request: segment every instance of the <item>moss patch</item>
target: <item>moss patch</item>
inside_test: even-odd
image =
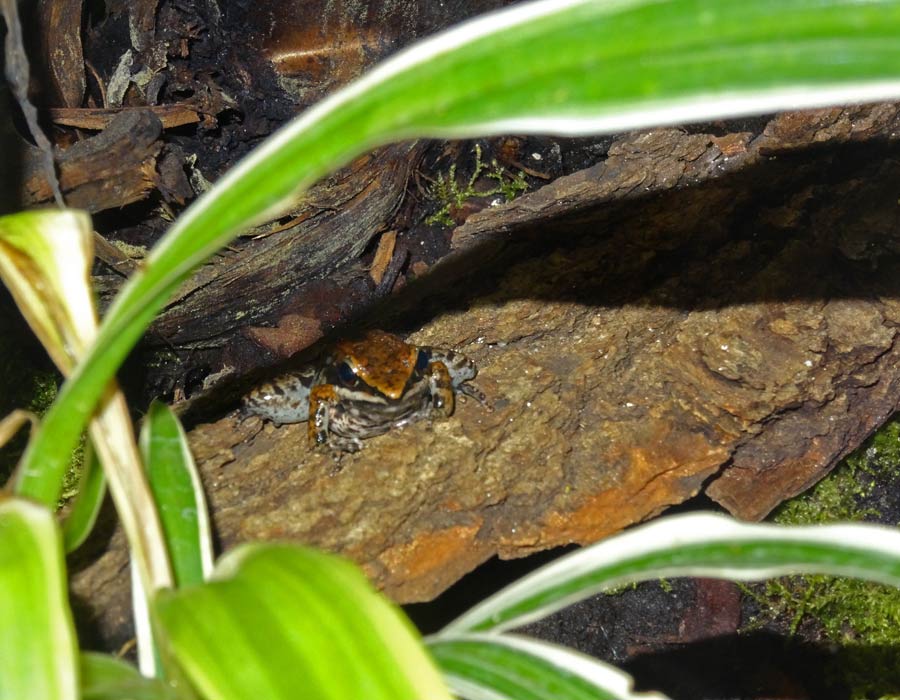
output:
[[[475,154],[475,166],[472,174],[463,187],[457,181],[456,165],[451,165],[446,176],[442,173],[437,174],[437,179],[429,189],[429,196],[438,202],[440,208],[424,220],[430,225],[439,224],[452,227],[455,223],[453,213],[459,210],[467,200],[476,197],[490,197],[500,195],[509,202],[528,188],[523,172],[509,173],[493,159],[489,166],[482,161],[482,149],[477,143],[474,148]],[[477,188],[477,183],[483,178],[494,181],[495,185],[487,189]]]
[[[843,578],[820,576],[798,576],[774,580],[747,589],[761,607],[757,625],[775,621],[786,627],[790,633],[841,645],[840,662],[829,669],[837,681],[851,689],[850,698],[900,698],[900,590],[887,586]],[[895,416],[861,448],[842,462],[829,476],[807,492],[783,504],[773,515],[773,521],[784,524],[806,524],[842,521],[869,521],[898,525],[900,518],[900,416]]]
[[[22,321],[8,308],[0,308],[0,417],[5,416],[16,409],[26,409],[39,415],[43,414],[56,396],[59,376]],[[4,483],[12,472],[27,442],[27,428],[23,428],[14,439],[0,450],[0,484]],[[0,303],[8,303],[8,299],[0,299]]]
[[[52,364],[24,322],[10,306],[0,306],[0,418],[17,409],[26,409],[42,417],[56,397],[61,377]],[[8,444],[0,448],[0,485],[6,483],[16,466],[27,444],[28,430],[24,427]],[[65,479],[63,490],[63,502],[74,495],[81,474],[82,450],[79,446],[74,455]],[[1,299],[0,304],[9,304],[9,299]]]

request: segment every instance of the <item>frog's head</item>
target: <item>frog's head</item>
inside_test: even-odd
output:
[[[420,352],[416,347],[408,344],[396,336],[382,331],[374,330],[368,332],[360,339],[342,341],[336,345],[334,360],[338,376],[345,385],[359,387],[360,384],[375,390],[388,398],[396,400],[402,397],[410,378],[417,367]]]

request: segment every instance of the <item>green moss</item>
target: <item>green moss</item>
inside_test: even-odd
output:
[[[55,397],[57,389],[58,375],[49,368],[49,362],[35,362],[34,347],[25,348],[22,344],[22,333],[27,331],[22,326],[7,318],[0,312],[0,418],[17,409],[26,409],[40,415],[46,410]],[[28,429],[23,427],[11,442],[0,449],[0,484],[4,483],[12,472],[26,444]]]
[[[777,522],[787,524],[803,524],[841,521],[880,520],[882,515],[879,509],[864,505],[872,497],[875,484],[900,477],[900,417],[894,417],[881,428],[858,450],[848,457],[828,476],[809,491],[787,502],[774,512],[773,519]]]
[[[43,415],[55,399],[58,393],[58,374],[54,371],[37,371],[31,377],[30,397],[26,403],[26,407],[39,415]]]
[[[61,377],[33,339],[29,335],[28,328],[8,311],[0,310],[0,418],[17,409],[26,409],[41,417],[56,398]],[[0,485],[4,484],[11,475],[27,444],[28,430],[24,427],[9,443],[0,449]],[[65,479],[62,502],[74,495],[81,474],[82,456],[82,446],[75,452]]]
[[[761,586],[747,589],[761,607],[760,619],[779,621],[787,626],[791,634],[803,631],[841,646],[840,662],[831,669],[841,683],[848,686],[854,699],[899,697],[900,684],[900,589],[850,579],[821,576],[797,576],[768,581]],[[900,417],[893,417],[863,447],[847,458],[827,477],[809,491],[783,504],[773,515],[773,520],[785,524],[807,524],[840,521],[885,520],[878,499],[896,488],[875,490],[876,485],[900,483]]]
[[[437,179],[429,190],[429,196],[440,204],[440,209],[425,219],[428,225],[440,224],[451,227],[455,223],[450,213],[462,207],[465,201],[473,197],[486,197],[502,195],[508,202],[526,190],[528,186],[522,171],[511,175],[493,159],[489,167],[482,162],[482,153],[480,145],[476,144],[474,148],[476,159],[474,171],[463,188],[459,186],[456,175],[456,165],[451,165],[446,176],[442,173],[437,174]],[[476,184],[481,177],[496,181],[496,186],[486,190],[476,189]]]
[[[146,257],[148,250],[146,246],[138,246],[126,243],[122,241],[114,240],[110,242],[120,251],[129,258],[139,260]]]

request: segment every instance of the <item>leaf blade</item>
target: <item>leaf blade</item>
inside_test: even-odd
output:
[[[515,635],[471,634],[427,640],[428,647],[443,670],[450,686],[458,695],[472,700],[666,700],[661,694],[633,693],[633,679],[616,668],[567,648]]]
[[[330,555],[287,545],[246,545],[229,553],[219,564],[210,584],[160,593],[154,605],[169,644],[191,680],[204,696],[216,700],[252,697],[330,699],[353,697],[405,699],[424,698],[449,699],[438,675],[405,620],[370,588],[361,573],[348,563]]]
[[[51,513],[45,507],[20,499],[6,498],[0,501],[0,636],[0,700],[20,700],[24,698],[40,698],[44,700],[75,700],[78,696],[77,644],[67,594],[61,538]]]
[[[97,653],[82,653],[80,662],[82,685],[82,700],[171,700],[184,700],[193,696],[181,694],[161,681],[144,677],[131,665],[117,658]]]
[[[140,435],[140,448],[151,489],[159,512],[177,586],[181,586],[201,583],[212,570],[213,559],[210,526],[207,507],[201,481],[187,443],[187,438],[175,414],[162,402],[154,401],[149,408]]]
[[[63,532],[65,549],[67,553],[73,552],[85,542],[96,522],[106,493],[106,479],[95,450],[89,440],[85,448],[83,470],[77,495],[63,523]]]
[[[680,576],[718,577],[739,580],[752,580],[796,573],[820,573],[851,576],[900,587],[900,531],[875,525],[830,525],[795,527],[741,523],[725,516],[709,514],[688,514],[660,519],[567,555],[514,583],[477,605],[449,624],[438,635],[487,630],[498,631],[525,624],[592,595],[634,582]]]

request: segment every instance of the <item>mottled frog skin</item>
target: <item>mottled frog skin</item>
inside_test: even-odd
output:
[[[477,375],[477,369],[473,361],[460,353],[445,349],[410,345],[394,334],[372,330],[359,339],[340,341],[320,364],[281,376],[255,389],[244,398],[244,413],[260,416],[277,424],[307,421],[310,443],[314,446],[324,446],[340,452],[354,452],[361,449],[363,440],[418,420],[452,415],[454,410],[456,393],[466,394],[485,404],[485,395],[467,383]]]

